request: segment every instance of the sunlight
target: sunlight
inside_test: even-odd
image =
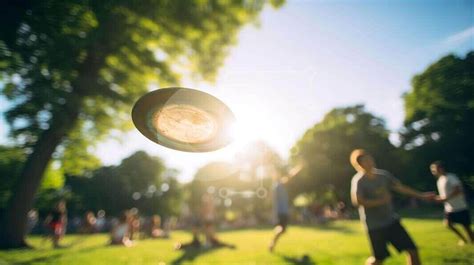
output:
[[[258,140],[265,139],[265,132],[267,132],[269,128],[265,128],[265,123],[263,122],[264,118],[259,115],[257,111],[249,108],[249,106],[245,106],[244,108],[236,108],[234,112],[237,118],[236,122],[232,126],[230,130],[232,141],[232,149],[237,150],[241,150],[251,143]]]

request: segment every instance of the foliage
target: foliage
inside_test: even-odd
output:
[[[127,1],[49,1],[7,1],[2,4],[3,14],[0,43],[0,73],[5,84],[2,92],[14,105],[6,114],[7,120],[12,126],[12,136],[25,146],[30,147],[37,141],[41,132],[51,127],[53,120],[62,115],[66,106],[80,109],[79,119],[71,132],[57,155],[66,159],[64,163],[68,163],[68,148],[75,156],[77,162],[82,158],[96,165],[85,147],[103,138],[111,128],[123,129],[130,128],[129,113],[131,103],[149,89],[149,84],[164,85],[177,85],[185,72],[210,80],[214,79],[218,67],[222,64],[231,44],[235,44],[238,30],[246,23],[254,21],[264,5],[264,1],[147,1],[138,3]],[[280,6],[284,1],[272,1],[273,6]],[[77,168],[68,173],[77,174]],[[63,149],[66,153],[61,155]]]
[[[358,148],[364,148],[374,155],[379,166],[388,169],[396,174],[399,170],[395,158],[395,148],[388,140],[389,133],[385,127],[384,121],[370,113],[366,112],[362,105],[334,109],[325,115],[322,121],[306,131],[302,137],[293,147],[291,157],[292,161],[303,160],[307,164],[300,176],[296,177],[290,184],[290,189],[293,196],[299,193],[315,193],[316,197],[326,200],[334,195],[328,195],[327,190],[332,191],[335,195],[334,200],[342,199],[348,202],[350,182],[355,172],[349,162],[349,156],[352,150]]]
[[[464,58],[453,55],[446,56],[431,65],[423,72],[413,77],[412,82],[412,89],[404,95],[405,109],[405,127],[402,133],[403,147],[409,151],[411,163],[423,169],[414,169],[410,170],[419,175],[429,174],[428,169],[429,164],[435,160],[444,160],[448,166],[448,170],[452,170],[474,186],[474,165],[472,161],[474,157],[474,103],[474,52],[470,51]]]
[[[0,174],[1,178],[0,185],[0,209],[5,207],[7,202],[11,195],[13,186],[19,173],[21,166],[25,159],[25,155],[22,149],[3,146],[0,146]]]
[[[17,180],[22,165],[26,158],[25,151],[19,148],[4,146],[0,146],[0,174],[1,178],[0,185],[0,209],[4,209],[13,191],[13,188]],[[42,200],[44,194],[48,193],[48,191],[54,192],[63,187],[64,183],[64,176],[62,170],[53,164],[52,162],[48,167],[48,168],[40,187],[40,194],[37,195],[37,200]]]
[[[97,211],[102,209],[111,215],[118,215],[125,210],[134,207],[140,210],[141,213],[149,215],[158,213],[164,215],[176,215],[180,209],[181,197],[179,184],[174,176],[167,176],[166,167],[159,158],[150,156],[141,150],[122,160],[120,165],[116,166],[102,167],[96,170],[88,177],[68,176],[66,184],[72,195],[68,205],[72,213],[81,213],[87,210]]]

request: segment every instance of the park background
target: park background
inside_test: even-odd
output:
[[[349,200],[350,180],[354,172],[348,162],[350,150],[362,147],[374,154],[380,167],[392,172],[406,184],[424,191],[437,190],[428,167],[431,161],[441,159],[462,179],[469,201],[473,198],[474,180],[473,150],[474,104],[474,30],[472,1],[268,1],[175,1],[108,1],[104,3],[89,1],[4,1],[1,7],[0,78],[0,143],[0,192],[1,234],[1,246],[20,247],[27,232],[42,233],[40,225],[30,231],[26,225],[29,209],[36,209],[40,222],[60,198],[67,201],[69,218],[82,217],[86,211],[104,211],[111,219],[125,209],[135,208],[144,216],[159,214],[165,220],[175,220],[177,228],[187,229],[187,221],[199,196],[206,192],[216,196],[224,238],[241,243],[236,251],[222,250],[181,255],[172,251],[172,242],[190,236],[180,230],[172,240],[155,242],[146,239],[121,257],[122,250],[105,247],[106,235],[83,239],[79,236],[66,237],[72,248],[45,252],[40,239],[33,235],[29,241],[37,250],[0,251],[0,263],[70,263],[73,258],[79,263],[94,260],[106,263],[134,263],[174,262],[259,264],[296,263],[301,255],[308,253],[316,264],[361,264],[368,254],[368,245]],[[191,154],[170,150],[153,144],[138,133],[131,124],[130,113],[134,101],[149,90],[176,85],[201,89],[222,99],[235,113],[239,122],[235,142],[219,151],[203,154]],[[440,206],[397,197],[396,206],[408,220],[408,229],[422,248],[422,258],[432,264],[470,264],[473,258],[473,247],[457,248],[456,239],[441,226],[442,210]],[[300,225],[282,239],[282,255],[270,255],[265,248],[271,234],[271,193],[257,197],[258,188],[271,189],[270,170],[290,167],[302,159],[308,166],[288,185],[293,208],[292,223]],[[331,249],[349,244],[341,254]]]

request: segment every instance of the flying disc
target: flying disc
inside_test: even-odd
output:
[[[152,141],[163,146],[177,150],[189,152],[207,152],[217,150],[229,144],[231,140],[230,129],[235,120],[233,113],[224,103],[217,98],[207,93],[194,89],[175,87],[164,88],[149,92],[140,98],[135,104],[132,111],[132,119],[135,126],[143,135]]]

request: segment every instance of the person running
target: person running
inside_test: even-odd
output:
[[[394,211],[392,201],[392,190],[417,198],[427,200],[434,198],[435,193],[422,193],[406,186],[388,172],[377,168],[374,159],[369,153],[362,149],[355,149],[350,156],[350,162],[357,172],[353,177],[351,183],[351,199],[353,204],[359,208],[360,219],[364,224],[367,231],[372,250],[372,256],[367,259],[366,264],[371,265],[382,264],[385,259],[390,256],[387,246],[390,242],[399,252],[403,251],[407,251],[407,264],[413,265],[417,265],[421,264],[416,245],[400,222],[400,218]]]
[[[444,203],[444,211],[445,215],[444,222],[448,229],[452,230],[461,240],[458,244],[463,245],[469,242],[474,243],[474,235],[471,229],[471,219],[468,206],[465,197],[461,181],[459,179],[455,174],[446,172],[446,169],[442,161],[436,161],[430,164],[430,172],[437,178],[437,186],[439,195],[434,198],[435,202]],[[466,238],[453,224],[461,224],[467,234]]]
[[[274,235],[270,243],[269,247],[269,251],[272,253],[279,239],[286,231],[289,219],[289,202],[288,193],[286,189],[286,185],[291,178],[295,176],[301,171],[303,167],[302,162],[295,167],[290,170],[287,175],[281,175],[280,172],[275,172],[273,175],[273,185],[272,189],[273,195],[273,202],[274,214],[276,218],[277,223],[274,229]]]

